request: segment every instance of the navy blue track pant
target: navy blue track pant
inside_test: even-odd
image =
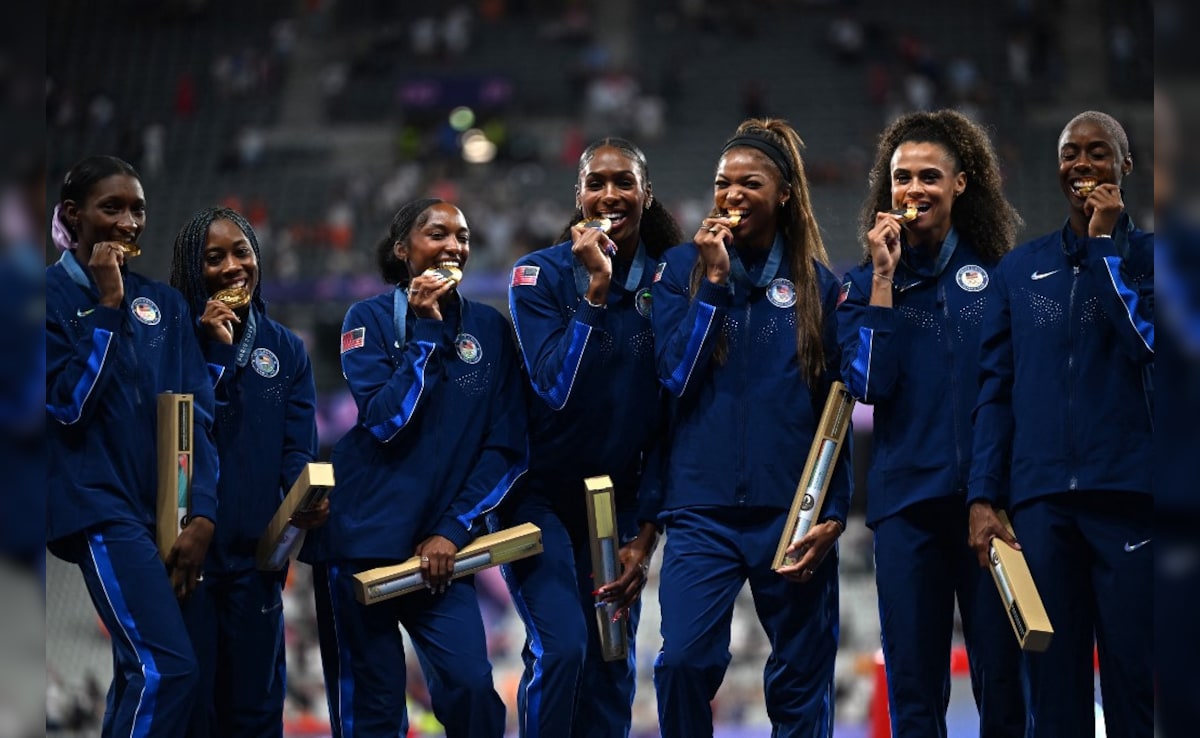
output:
[[[313,566],[319,636],[333,738],[394,738],[407,734],[405,653],[398,625],[402,625],[412,641],[426,679],[435,716],[445,728],[448,738],[502,738],[505,730],[505,707],[493,686],[491,665],[487,658],[486,638],[472,577],[457,578],[443,594],[434,595],[425,589],[368,606],[360,604],[354,597],[353,574],[391,562],[356,561]]]
[[[54,543],[53,553],[79,566],[95,609],[110,634],[114,660],[114,676],[108,692],[108,702],[101,733],[101,737],[174,738],[184,735],[193,704],[199,670],[177,601],[149,526],[129,521],[111,521]]]
[[[1013,510],[1013,525],[1055,632],[1050,646],[1044,654],[1026,653],[1026,663],[1030,680],[1031,738],[1069,738],[1094,735],[1094,688],[1093,645],[1098,651],[1106,732],[1109,738],[1151,738],[1154,726],[1153,643],[1153,584],[1152,501],[1148,495],[1101,492],[1075,492],[1037,498]]]
[[[950,657],[955,599],[959,604],[970,665],[973,695],[980,715],[980,738],[1019,738],[1025,734],[1026,715],[1021,672],[1021,653],[989,571],[980,567],[975,553],[968,545],[967,509],[960,495],[916,503],[874,525],[876,577],[892,732],[897,738],[946,738],[946,712],[950,696]]]
[[[525,667],[517,694],[521,738],[616,738],[629,735],[636,682],[635,637],[641,602],[635,604],[625,625],[630,645],[628,656],[624,661],[605,662],[601,656],[594,604],[591,554],[584,521],[575,521],[573,536],[559,516],[543,498],[532,494],[522,499],[501,525],[531,522],[541,527],[544,553],[501,567],[517,610],[526,626],[527,638],[523,654]],[[621,530],[632,527],[632,518],[627,518]]]
[[[281,738],[286,681],[282,592],[284,573],[250,570],[225,573],[206,572],[204,579],[183,604],[183,615],[201,669],[196,703],[187,735],[192,738]]]
[[[671,511],[664,517],[667,533],[660,587],[663,645],[654,665],[661,733],[664,738],[694,738],[713,735],[711,704],[730,661],[730,631],[735,598],[748,580],[758,618],[767,634],[772,649],[763,673],[766,706],[775,738],[826,738],[832,734],[834,706],[833,675],[838,636],[838,592],[836,547],[806,585],[789,582],[770,568],[783,528],[785,512],[773,509],[704,508]]]

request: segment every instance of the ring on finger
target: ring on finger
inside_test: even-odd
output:
[[[713,226],[712,226],[707,229],[710,234],[716,234],[718,230],[718,229],[715,225]]]

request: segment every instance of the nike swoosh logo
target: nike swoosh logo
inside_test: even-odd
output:
[[[84,310],[85,309],[77,309],[77,317],[86,317],[94,312],[95,307]]]
[[[1139,549],[1149,543],[1152,539],[1147,539],[1140,542],[1133,544],[1126,542],[1124,545],[1124,551],[1128,553],[1133,552]]]
[[[913,282],[897,286],[896,289],[897,292],[902,293],[908,290],[921,284],[922,283],[920,280]]]
[[[1059,272],[1062,269],[1057,269],[1047,272],[1040,272],[1036,271],[1032,273],[1031,278],[1033,280],[1040,280],[1050,276]]]
[[[266,614],[274,610],[278,609],[282,607],[282,601],[270,606],[264,606],[260,609],[262,614]]]

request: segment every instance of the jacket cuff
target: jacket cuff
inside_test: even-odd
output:
[[[731,298],[728,285],[718,285],[711,282],[706,278],[702,278],[696,293],[695,299],[701,302],[718,307],[728,307],[731,302]]]
[[[432,535],[436,535],[441,536],[451,541],[460,551],[472,541],[475,537],[470,531],[466,529],[455,519],[451,519],[440,522],[438,526],[433,530]]]
[[[122,324],[123,315],[120,309],[97,305],[91,315],[94,322],[94,326],[108,331],[114,334],[117,334]]]
[[[215,494],[193,494],[189,501],[189,517],[193,518],[198,517],[204,517],[216,524],[217,520],[217,500]]]
[[[995,507],[999,505],[1000,495],[999,483],[993,478],[988,477],[980,480],[974,480],[969,483],[967,492],[966,503],[968,507],[975,502],[980,501],[984,501],[988,502]]]
[[[890,331],[894,331],[896,321],[898,318],[898,311],[892,308],[875,305],[868,305],[865,310],[864,319],[865,325],[877,332]]]
[[[445,343],[443,330],[444,326],[444,321],[433,318],[419,318],[415,324],[412,337],[414,340],[432,344],[444,348],[453,348],[452,346]]]
[[[604,315],[607,311],[605,307],[597,307],[592,305],[585,297],[580,299],[577,310],[575,314],[575,319],[579,322],[591,327],[599,327],[603,322]]]
[[[1102,259],[1106,257],[1112,257],[1119,256],[1114,238],[1100,236],[1102,237],[1089,237],[1086,242],[1087,256],[1088,259]]]

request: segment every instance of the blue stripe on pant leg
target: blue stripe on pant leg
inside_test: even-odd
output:
[[[140,635],[117,578],[107,546],[101,533],[94,533],[88,536],[89,555],[98,577],[106,599],[126,641],[137,655],[143,678],[143,685],[135,713],[130,738],[142,738],[149,736],[153,724],[154,710],[159,696],[160,675],[152,654]]]

